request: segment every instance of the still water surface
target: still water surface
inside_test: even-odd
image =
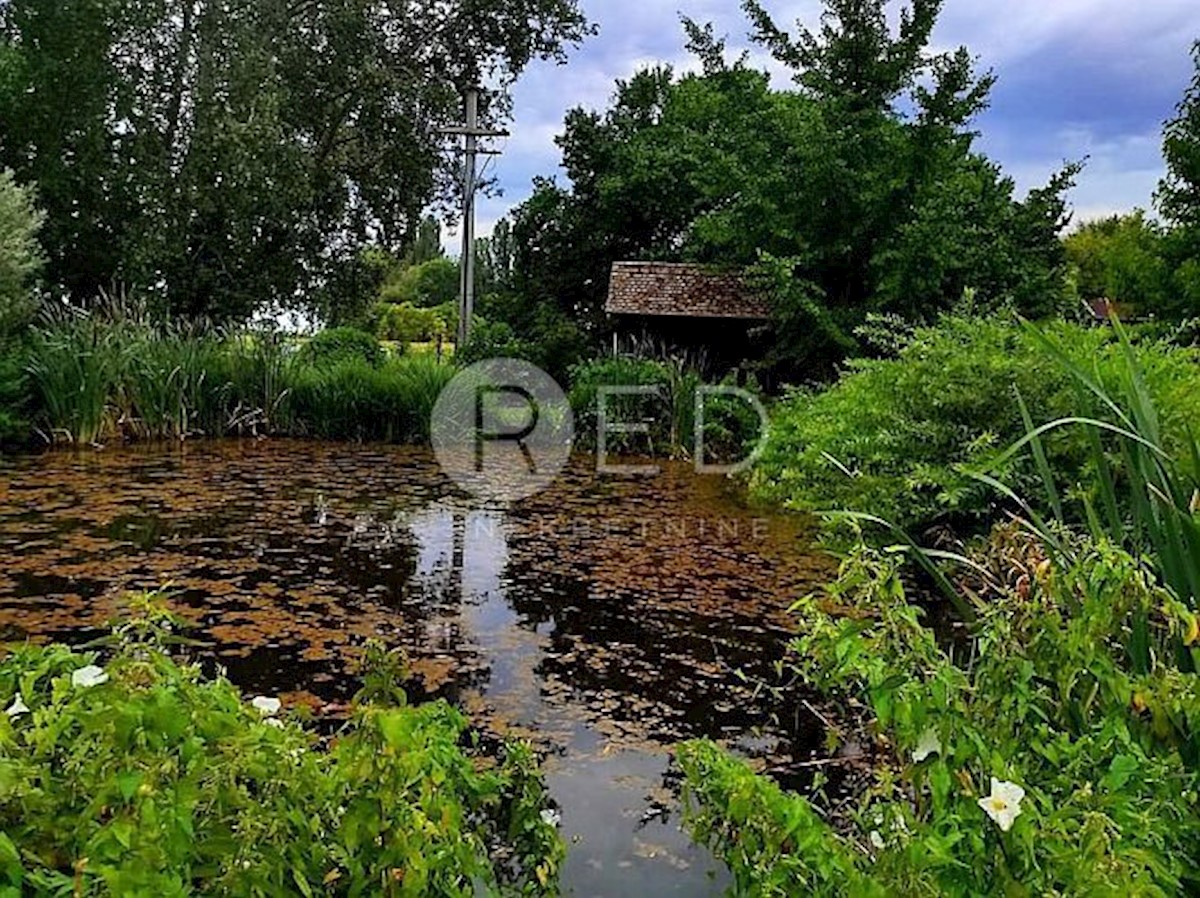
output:
[[[673,742],[696,735],[717,738],[786,779],[821,741],[816,721],[754,689],[754,677],[769,681],[787,633],[786,607],[829,575],[829,562],[812,550],[798,521],[749,510],[731,483],[670,465],[654,478],[601,478],[581,456],[551,490],[514,506],[485,505],[456,491],[425,450],[286,442],[230,442],[0,459],[0,638],[80,642],[105,632],[105,622],[121,614],[126,591],[168,587],[178,611],[195,623],[199,657],[252,694],[271,694],[335,719],[355,690],[353,663],[364,640],[377,637],[406,650],[413,664],[412,699],[441,697],[461,705],[486,732],[530,738],[547,756],[548,781],[571,846],[563,891],[575,896],[720,895],[728,879],[720,864],[681,835],[668,750]]]

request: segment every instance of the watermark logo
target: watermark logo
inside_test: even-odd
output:
[[[500,501],[519,501],[546,489],[568,464],[574,443],[574,419],[567,397],[553,378],[535,366],[517,359],[498,359],[477,363],[461,372],[440,395],[432,416],[432,445],[442,470],[461,488],[478,497]]]
[[[567,396],[555,380],[537,367],[518,359],[495,359],[473,365],[459,374],[441,394],[432,414],[432,444],[442,469],[459,487],[476,496],[499,501],[518,501],[548,488],[569,462],[575,442],[574,418]],[[696,386],[689,436],[693,437],[692,456],[699,474],[729,475],[743,472],[753,465],[764,449],[769,425],[767,413],[758,397],[736,386]],[[671,404],[662,387],[650,385],[615,385],[599,387],[596,398],[596,471],[601,475],[654,476],[661,472],[655,464],[619,462],[613,458],[613,446],[627,447],[640,436],[652,450],[656,431],[663,426],[662,415]],[[747,432],[757,430],[758,441],[740,461],[718,464],[711,460],[708,446],[710,413],[719,404],[727,414],[740,407]]]

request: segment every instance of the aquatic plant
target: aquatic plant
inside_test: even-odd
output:
[[[129,347],[127,337],[121,329],[90,315],[65,312],[60,317],[32,331],[27,368],[37,423],[48,440],[93,443],[116,431],[117,414],[113,404]]]
[[[1058,340],[1029,324],[1030,336],[1070,375],[1080,398],[1080,407],[1098,406],[1097,416],[1067,416],[1036,428],[1022,403],[1028,434],[1011,447],[1001,462],[1028,450],[1037,465],[1042,496],[1036,503],[988,474],[979,477],[1019,504],[1027,522],[1050,548],[1063,553],[1068,547],[1056,535],[1069,521],[1067,502],[1046,453],[1045,440],[1056,432],[1073,431],[1086,434],[1093,488],[1075,492],[1085,509],[1084,521],[1094,541],[1106,540],[1123,546],[1155,568],[1165,585],[1194,609],[1200,604],[1200,446],[1189,421],[1171,433],[1150,386],[1154,357],[1146,359],[1137,352],[1127,331],[1116,321],[1120,353],[1114,376],[1108,382],[1097,364],[1090,368],[1076,361]],[[1166,401],[1189,405],[1194,384],[1187,378],[1180,378]]]
[[[340,895],[449,896],[554,894],[565,846],[546,818],[546,798],[531,750],[514,742],[490,759],[473,746],[464,717],[443,702],[414,707],[399,706],[377,690],[355,705],[348,722],[331,743],[318,739],[274,696],[246,700],[226,679],[206,680],[196,666],[174,661],[166,652],[174,623],[153,597],[134,597],[138,617],[115,628],[112,654],[104,659],[60,646],[15,648],[0,661],[0,892],[2,895]]]
[[[697,392],[707,383],[699,368],[680,355],[663,360],[625,356],[597,358],[572,368],[569,398],[576,418],[578,440],[585,445],[597,445],[601,391],[607,388],[648,391],[608,394],[604,409],[609,427],[607,450],[614,454],[689,457],[697,450]],[[739,399],[713,395],[705,398],[705,444],[708,463],[743,460],[757,443],[761,428],[756,412]],[[640,431],[628,432],[617,429],[622,426],[642,427]],[[725,386],[736,386],[732,377],[724,381]],[[755,393],[754,383],[745,387]]]

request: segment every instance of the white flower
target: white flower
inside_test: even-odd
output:
[[[869,835],[869,841],[872,847],[877,851],[883,851],[886,847],[885,841],[879,831],[873,830]]]
[[[79,688],[89,688],[101,685],[109,681],[109,675],[100,667],[93,665],[89,665],[76,670],[72,674],[72,685]]]
[[[913,762],[919,764],[931,756],[942,752],[942,747],[936,729],[930,728],[922,734],[915,749],[912,753]]]
[[[21,715],[29,713],[30,710],[23,700],[22,696],[18,691],[12,704],[5,712],[10,719],[15,719]]]
[[[276,718],[271,717],[265,720],[265,724],[276,728],[283,728],[284,725],[283,722]]]
[[[552,809],[543,809],[540,814],[542,821],[546,824],[557,828],[561,822],[561,813]]]
[[[282,707],[281,701],[277,698],[262,696],[258,696],[252,700],[251,705],[267,717],[271,717],[279,713]]]
[[[1010,782],[999,781],[994,776],[991,781],[992,794],[979,800],[978,804],[1003,832],[1008,832],[1012,827],[1015,820],[1021,813],[1020,805],[1025,796],[1025,790],[1020,786]]]

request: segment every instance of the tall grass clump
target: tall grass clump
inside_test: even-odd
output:
[[[30,354],[27,368],[34,406],[37,410],[35,423],[50,442],[94,443],[117,432],[117,396],[130,348],[129,336],[120,328],[93,315],[66,312],[35,328],[30,339]]]
[[[180,328],[144,329],[134,330],[115,396],[122,435],[130,439],[180,439],[206,432],[205,424],[213,427],[210,396],[219,391],[220,384],[209,382],[223,348],[217,334]]]
[[[1168,391],[1167,400],[1178,403],[1164,416],[1150,383],[1164,360],[1139,354],[1127,330],[1117,322],[1118,351],[1107,368],[1095,359],[1090,366],[1076,359],[1060,341],[1032,325],[1026,325],[1031,338],[1069,375],[1082,409],[1096,408],[1097,413],[1066,416],[1036,428],[1026,412],[1027,435],[1013,446],[1000,461],[1028,451],[1040,475],[1041,496],[1026,497],[987,474],[980,477],[1020,504],[1028,521],[1050,547],[1060,547],[1055,533],[1077,516],[1070,514],[1071,502],[1082,504],[1085,525],[1092,539],[1122,546],[1154,566],[1164,584],[1193,609],[1200,603],[1200,445],[1193,430],[1194,420],[1179,420],[1180,406],[1189,407],[1195,400],[1193,393],[1200,381],[1193,370],[1179,375],[1176,386],[1187,394]],[[1046,452],[1045,439],[1063,431],[1083,434],[1088,448],[1089,489],[1076,488],[1064,495]]]
[[[32,331],[26,373],[36,427],[50,442],[95,443],[111,440],[144,440],[247,435],[309,436],[332,439],[422,443],[428,439],[433,405],[456,369],[428,357],[386,359],[374,338],[363,334],[368,342],[341,332],[295,353],[281,334],[264,330],[224,330],[154,320],[129,304],[114,303],[93,311],[59,310]]]
[[[211,360],[205,406],[201,419],[206,433],[232,435],[261,435],[292,432],[293,423],[288,403],[292,388],[292,354],[284,335],[271,329],[258,328],[227,333],[220,350]]]
[[[422,355],[388,360],[377,366],[360,359],[348,359],[335,364],[319,366],[296,366],[288,407],[293,429],[303,434],[326,439],[397,442],[423,442],[428,440],[432,413],[438,397],[457,371],[453,367]]]
[[[690,444],[694,417],[694,392],[699,383],[699,376],[681,365],[648,359],[619,356],[596,359],[576,366],[572,371],[569,397],[581,439],[595,444],[602,412],[610,424],[645,428],[641,433],[610,431],[607,448],[616,453],[654,455],[682,454]],[[621,391],[608,394],[602,409],[601,402],[605,390]]]

